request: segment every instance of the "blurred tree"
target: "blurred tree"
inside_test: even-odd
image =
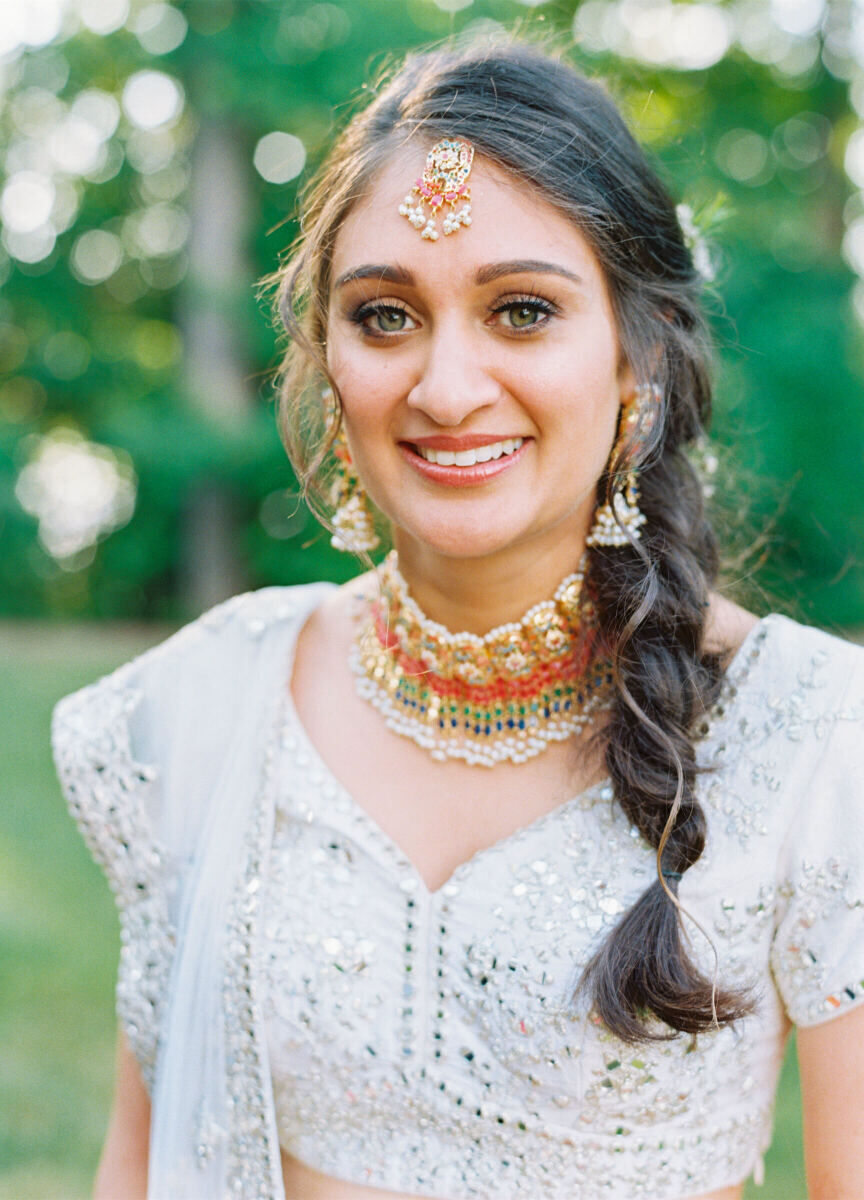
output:
[[[836,0],[740,0],[736,4],[642,0],[590,0],[529,5],[513,0],[345,0],[334,4],[264,0],[35,0],[0,10],[2,178],[0,276],[0,605],[3,611],[165,615],[201,608],[227,589],[351,573],[301,508],[274,429],[268,373],[277,357],[274,331],[254,298],[254,279],[272,270],[292,238],[296,183],[321,155],[385,55],[465,29],[489,33],[521,23],[529,34],[549,29],[570,44],[570,56],[591,73],[607,75],[640,136],[655,152],[698,229],[724,218],[699,246],[722,349],[717,439],[724,468],[715,477],[726,508],[750,510],[748,531],[770,528],[760,580],[783,603],[800,603],[811,618],[849,624],[864,619],[864,498],[860,493],[862,431],[860,326],[864,307],[864,203],[862,28],[857,8]]]

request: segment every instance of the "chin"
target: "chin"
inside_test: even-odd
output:
[[[457,522],[444,522],[434,525],[411,526],[395,524],[395,539],[411,540],[425,550],[449,558],[478,559],[504,552],[525,540],[528,535],[525,529],[506,529],[499,524],[494,528],[487,523],[461,521]]]

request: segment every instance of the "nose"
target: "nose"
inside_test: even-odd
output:
[[[408,406],[424,414],[441,428],[458,428],[474,413],[492,406],[502,397],[502,388],[484,363],[481,348],[468,330],[455,328],[452,323],[429,333],[419,376],[407,396]]]

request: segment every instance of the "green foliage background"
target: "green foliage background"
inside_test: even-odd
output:
[[[293,237],[296,192],[387,57],[458,32],[510,29],[556,38],[588,74],[605,76],[675,192],[706,225],[719,273],[707,294],[720,349],[716,429],[718,517],[733,549],[758,544],[729,574],[757,606],[778,606],[823,624],[850,627],[864,623],[862,336],[850,299],[856,278],[840,252],[844,228],[864,207],[843,169],[847,141],[860,123],[852,99],[863,96],[860,67],[836,50],[845,4],[830,0],[813,31],[787,39],[789,55],[755,54],[736,43],[706,70],[673,69],[618,55],[579,31],[599,25],[618,0],[524,4],[514,0],[176,0],[189,30],[175,50],[155,56],[133,31],[151,0],[132,0],[129,20],[114,32],[97,35],[71,17],[57,39],[0,61],[5,90],[0,105],[0,185],[11,169],[22,96],[35,87],[67,103],[93,86],[119,98],[133,72],[155,68],[179,80],[186,98],[165,170],[187,175],[197,135],[208,123],[226,127],[245,158],[251,211],[245,238],[249,269],[218,294],[188,271],[184,249],[147,256],[130,252],[111,279],[89,286],[74,271],[74,247],[87,230],[123,233],[126,219],[158,202],[160,186],[181,209],[189,195],[136,166],[135,129],[124,115],[108,146],[112,166],[97,179],[75,178],[76,212],[48,257],[29,265],[0,249],[0,613],[7,615],[180,619],[194,607],[188,583],[200,551],[188,534],[188,514],[201,487],[215,487],[231,499],[239,580],[245,586],[344,576],[352,570],[292,500],[296,490],[275,430],[270,376],[280,353],[268,312],[255,297],[255,280],[274,270]],[[4,673],[0,737],[5,801],[0,812],[0,1040],[0,1110],[13,1116],[0,1133],[0,1198],[84,1196],[101,1139],[110,1085],[111,987],[116,950],[109,895],[60,805],[46,753],[48,713],[54,700],[132,654],[141,639],[44,632],[29,625],[0,643]],[[38,524],[15,496],[20,474],[44,436],[59,426],[72,428],[129,460],[139,483],[132,519],[85,552],[58,562],[40,542]],[[187,389],[185,319],[197,306],[218,312],[227,320],[254,399],[241,418],[228,425]],[[796,1083],[791,1066],[783,1078],[778,1129],[762,1200],[803,1198]],[[307,171],[288,186],[264,182],[251,165],[258,140],[275,129],[296,135],[308,153]],[[755,172],[728,169],[742,134],[755,135],[766,161]],[[768,0],[736,4],[735,19],[772,19]]]
[[[295,233],[295,183],[304,180],[386,57],[453,33],[517,27],[529,36],[554,36],[585,71],[606,77],[677,195],[709,221],[719,275],[707,294],[722,354],[715,438],[721,448],[720,517],[742,546],[767,533],[760,567],[743,570],[775,603],[823,623],[851,626],[864,618],[862,429],[860,328],[849,300],[855,277],[839,253],[845,213],[853,190],[843,171],[843,149],[858,120],[850,101],[851,68],[820,52],[829,19],[806,42],[817,49],[798,69],[758,61],[736,44],[708,70],[671,69],[617,56],[572,32],[579,7],[570,0],[528,7],[515,1],[345,0],[338,4],[252,0],[188,0],[177,5],[188,23],[186,38],[170,54],[149,55],[131,29],[144,3],[134,3],[128,26],[101,37],[81,26],[52,44],[21,54],[13,64],[0,121],[7,143],[14,135],[14,97],[33,85],[55,91],[64,102],[94,85],[118,97],[129,74],[150,66],[179,79],[187,98],[170,165],[184,171],[202,123],[223,123],[244,152],[253,204],[247,239],[249,273],[216,297],[184,271],[184,252],[128,258],[111,280],[88,287],[70,269],[70,251],[83,230],[120,230],[124,218],[152,202],[155,183],[133,165],[134,130],[124,116],[110,143],[120,169],[102,182],[78,180],[79,212],[48,258],[32,265],[0,257],[0,419],[0,610],[8,614],[185,615],[190,601],[185,585],[197,551],[183,530],[191,498],[205,484],[229,494],[240,530],[235,545],[241,583],[251,586],[349,573],[303,511],[280,521],[262,520],[294,486],[275,432],[270,374],[278,359],[276,333],[254,290],[255,279],[275,269]],[[59,564],[42,546],[35,521],[14,497],[17,475],[40,436],[62,422],[95,441],[128,454],[140,483],[134,517],[90,551]],[[182,314],[200,303],[229,317],[246,375],[259,397],[241,421],[228,427],[184,391]],[[276,129],[301,138],[309,159],[302,178],[289,185],[266,184],[251,167],[256,141]],[[723,167],[723,146],[743,131],[760,136],[769,153],[765,169],[741,181]],[[795,153],[802,117],[824,142],[811,153]],[[748,11],[768,13],[767,1],[754,0]]]

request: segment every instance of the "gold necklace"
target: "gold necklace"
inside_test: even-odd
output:
[[[436,760],[457,759],[488,767],[504,761],[520,763],[538,754],[552,742],[565,740],[592,722],[597,711],[608,707],[613,687],[611,663],[600,642],[592,602],[582,593],[583,569],[566,577],[550,600],[532,606],[518,622],[500,625],[482,637],[467,632],[454,634],[422,614],[399,571],[394,550],[378,569],[379,593],[368,598],[364,619],[359,623],[350,658],[359,694],[381,712],[390,728],[428,750]]]

